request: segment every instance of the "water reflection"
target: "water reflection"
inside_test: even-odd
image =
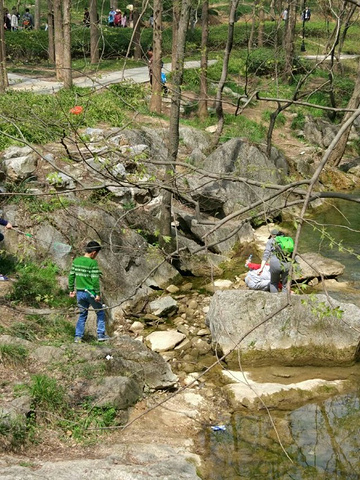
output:
[[[339,261],[345,265],[346,269],[342,278],[343,280],[356,282],[356,286],[360,289],[360,263],[355,254],[360,255],[359,243],[360,233],[360,225],[359,204],[342,200],[333,200],[327,209],[317,211],[313,217],[307,217],[308,223],[304,224],[300,241],[300,252],[306,252],[311,251],[318,252],[325,256]],[[326,231],[326,235],[321,234],[323,229]],[[349,250],[354,251],[354,255],[350,253]],[[328,238],[328,233],[333,242]]]
[[[294,442],[292,449],[299,464],[305,466],[315,467],[319,470],[332,474],[334,478],[359,478],[358,472],[360,471],[359,454],[360,443],[359,432],[360,421],[359,416],[359,397],[355,395],[346,395],[329,400],[319,405],[311,404],[292,412],[290,416],[292,437]]]
[[[281,448],[274,429],[268,416],[264,414],[253,415],[235,414],[225,432],[212,432],[209,428],[202,434],[202,440],[208,461],[204,479],[210,480],[261,479],[298,480],[319,479],[358,480],[360,468],[359,452],[360,448],[360,410],[359,393],[337,397],[318,404],[310,404],[286,414],[271,413],[283,446],[293,461],[292,463]]]

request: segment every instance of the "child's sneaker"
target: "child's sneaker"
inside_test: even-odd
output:
[[[7,276],[0,274],[0,281],[9,281],[9,278]]]
[[[82,341],[81,337],[75,337],[74,342],[75,343],[82,343]]]
[[[102,335],[104,336],[98,337],[98,341],[100,342],[112,340],[110,339],[112,338],[106,335]]]

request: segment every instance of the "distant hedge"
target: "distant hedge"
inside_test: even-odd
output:
[[[46,60],[48,56],[48,34],[43,30],[37,31],[5,32],[7,58],[12,61],[29,61]],[[100,38],[100,48],[103,58],[112,58],[126,55],[133,30],[129,28],[111,28],[104,26]],[[72,32],[72,58],[78,58],[90,55],[90,29],[76,25]],[[218,25],[210,28],[209,45],[210,50],[221,50],[225,48],[228,29],[227,25]],[[245,24],[236,24],[234,34],[234,48],[246,46],[249,34],[249,26]],[[201,42],[201,27],[188,31],[187,42],[188,54],[199,51]],[[172,50],[172,28],[163,30],[163,55],[170,55]],[[142,28],[140,41],[143,51],[147,51],[148,47],[152,44],[152,28]],[[266,22],[265,27],[265,38],[269,39],[273,37],[275,26],[274,22]]]
[[[6,40],[7,57],[12,61],[23,60],[34,61],[47,59],[48,35],[44,30],[38,31],[31,31],[5,32]],[[100,42],[100,48],[103,58],[113,58],[126,55],[133,30],[129,28],[111,28],[104,26],[101,31]],[[73,59],[90,55],[90,29],[75,24],[72,33],[72,55]],[[228,25],[223,24],[210,27],[209,34],[209,50],[217,51],[225,49],[228,32]],[[267,21],[264,25],[264,46],[272,46],[276,37],[280,44],[282,37],[284,25],[279,26],[277,22]],[[244,23],[236,23],[234,29],[234,36],[233,49],[247,47],[251,25]],[[189,29],[187,36],[187,54],[192,54],[200,50],[202,29],[199,25],[196,29]],[[328,37],[323,22],[307,22],[306,27],[306,36]],[[152,44],[153,29],[149,28],[142,28],[140,41],[143,51],[147,51],[148,47]],[[163,31],[163,55],[170,55],[172,50],[172,29],[168,28]],[[296,31],[301,32],[302,24],[298,22]],[[257,31],[253,40],[257,41]],[[334,28],[330,24],[330,29]]]

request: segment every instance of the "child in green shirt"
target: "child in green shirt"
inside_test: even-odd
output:
[[[84,334],[86,321],[88,316],[88,310],[91,305],[96,312],[97,318],[97,331],[98,341],[105,341],[110,339],[105,333],[105,313],[102,307],[100,295],[100,277],[101,275],[96,258],[101,248],[100,244],[95,241],[90,241],[86,246],[84,256],[75,258],[72,264],[69,276],[69,283],[70,297],[74,298],[76,296],[80,311],[79,317],[76,325],[75,334],[75,343],[81,343]]]

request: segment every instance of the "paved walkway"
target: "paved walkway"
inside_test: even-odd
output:
[[[138,67],[129,69],[107,73],[103,73],[75,78],[73,84],[79,87],[90,87],[95,89],[99,89],[109,85],[119,83],[124,80],[130,80],[136,83],[145,83],[149,81],[148,67]],[[26,91],[31,91],[35,93],[46,94],[54,93],[63,88],[63,83],[55,80],[43,79],[37,79],[10,73],[8,75],[10,85],[8,90]],[[199,68],[201,62],[197,61],[189,61],[184,64],[185,69],[195,68]],[[171,63],[165,64],[163,69],[165,73],[171,72]],[[210,60],[209,65],[215,64],[216,60]]]
[[[303,58],[317,60],[315,61],[328,60],[326,61],[331,60],[331,56],[329,55],[301,55]],[[355,59],[359,57],[359,55],[341,54],[340,59],[340,60],[344,60]]]

